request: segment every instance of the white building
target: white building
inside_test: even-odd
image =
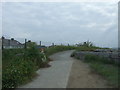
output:
[[[24,48],[24,44],[22,44],[16,40],[13,39],[15,38],[8,39],[4,39],[6,38],[2,37],[2,44],[3,48],[9,49],[12,48]]]

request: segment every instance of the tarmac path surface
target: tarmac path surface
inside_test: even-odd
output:
[[[73,51],[74,50],[69,50],[71,51],[66,51],[60,52],[50,56],[50,57],[53,61],[52,60],[49,64],[52,66],[48,68],[43,68],[38,70],[37,72],[38,76],[29,83],[25,85],[18,87],[21,88],[66,88],[67,86],[67,84],[68,80],[72,65],[73,61],[73,60],[70,56]]]

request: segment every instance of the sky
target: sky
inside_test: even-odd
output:
[[[56,2],[6,2],[2,4],[2,35],[6,37],[7,38],[14,38],[21,42],[24,42],[25,37],[26,39],[34,41],[38,43],[40,42],[38,41],[42,41],[42,44],[49,45],[53,43],[58,44],[68,44],[68,43],[72,45],[74,44],[83,42],[88,40],[92,42],[93,42],[94,45],[104,47],[113,47],[113,48],[118,46],[118,27],[117,23],[118,19],[118,5],[117,3],[105,2]]]

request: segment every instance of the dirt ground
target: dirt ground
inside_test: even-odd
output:
[[[93,72],[89,66],[89,65],[79,60],[77,60],[75,59],[72,66],[70,74],[68,81],[67,89],[68,88],[112,88],[112,86],[108,85],[108,82],[107,81],[103,79],[104,78],[99,75]]]

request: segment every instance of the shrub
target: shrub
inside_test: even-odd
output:
[[[46,63],[47,65],[47,61],[48,62],[45,54],[40,52],[36,47],[30,47],[30,48],[26,50],[25,55],[24,53],[25,57],[24,55],[25,58],[25,59],[29,59],[30,60],[36,64],[37,67],[38,65],[38,68],[43,67]]]
[[[17,58],[15,59],[14,59],[12,63],[3,70],[2,77],[3,75],[2,80],[2,88],[14,88],[21,84],[25,82],[29,79],[31,79],[32,75],[36,73],[35,72],[36,68],[34,63],[32,61],[28,60],[26,60]]]
[[[40,58],[40,53],[37,48],[33,47],[31,47],[27,49],[26,50],[24,54],[24,58],[27,59],[28,59],[34,62],[35,63],[37,63],[37,60],[42,58]]]
[[[13,63],[14,58],[19,56],[17,56],[17,54],[21,54],[24,53],[24,49],[5,49],[3,50],[2,51],[2,65],[3,63],[2,67],[4,70],[4,67],[8,66],[12,61]]]

